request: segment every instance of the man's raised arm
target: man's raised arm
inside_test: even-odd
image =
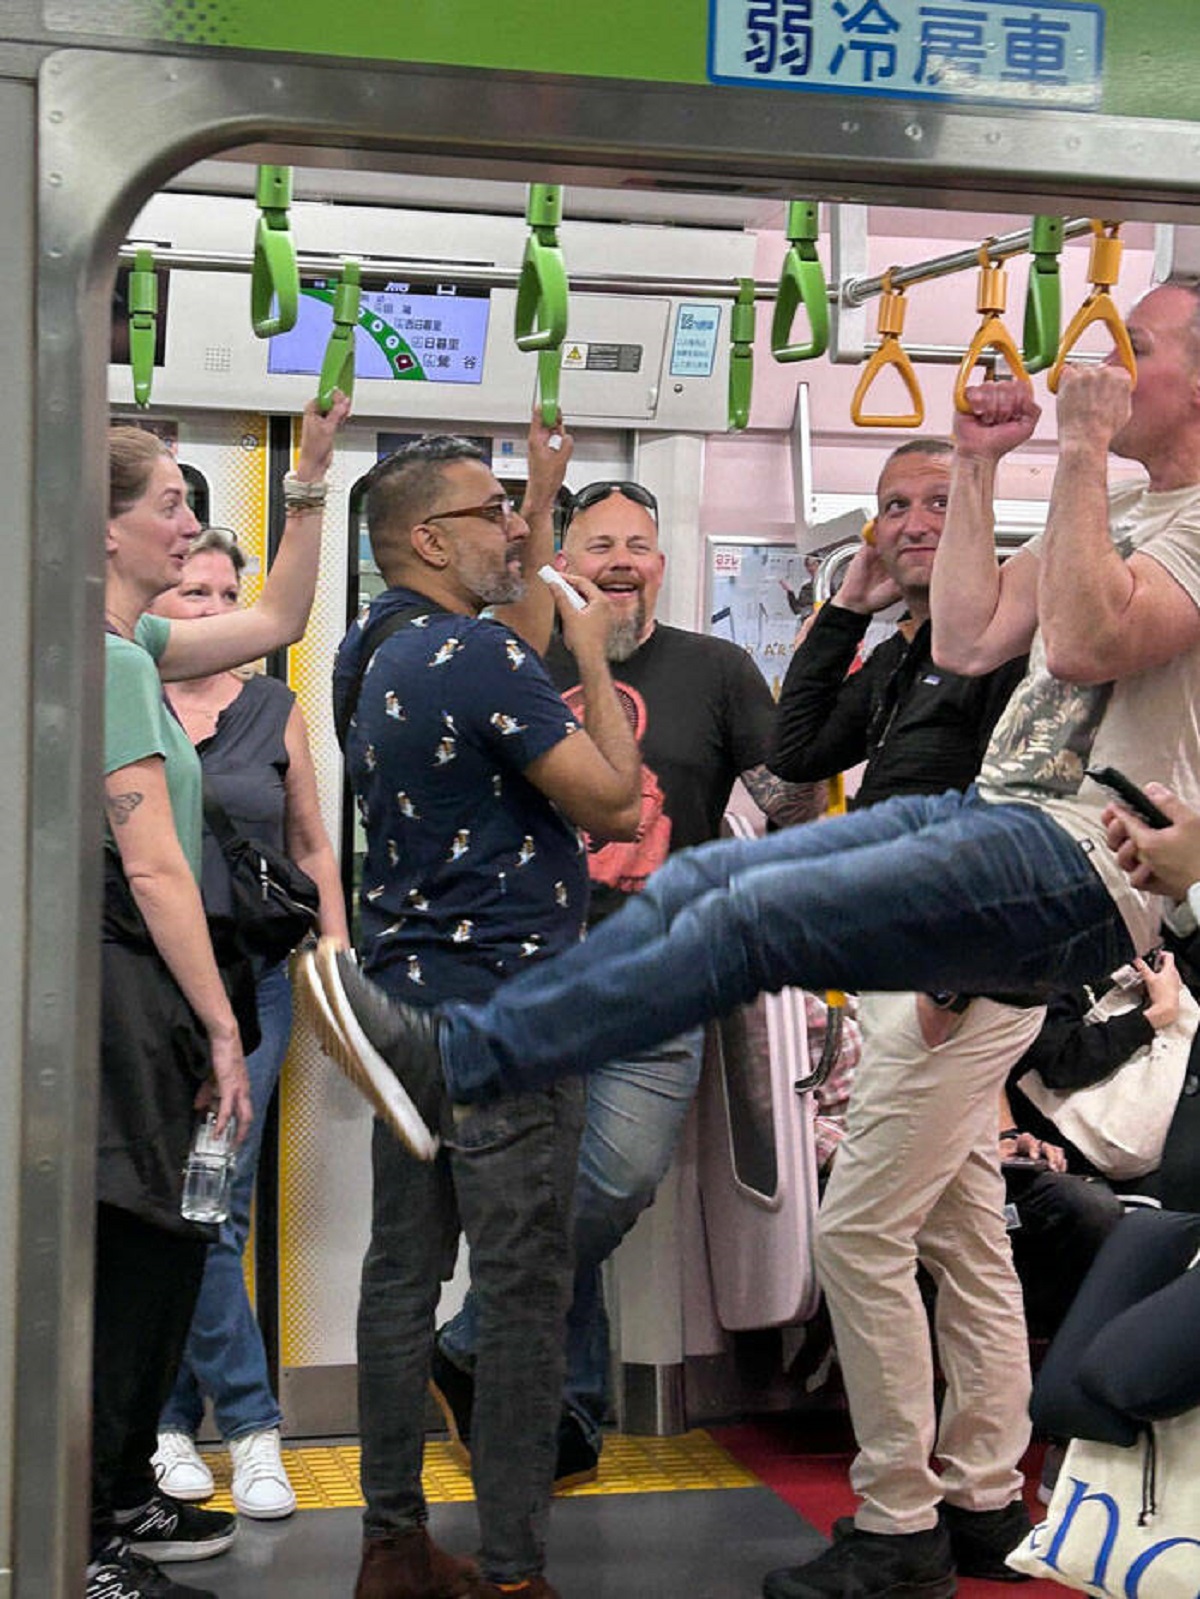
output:
[[[1027,651],[1037,623],[1037,558],[1020,551],[1001,567],[995,553],[993,503],[997,462],[1031,436],[1040,413],[1028,382],[989,382],[966,389],[972,412],[956,415],[949,501],[931,583],[930,598],[933,656],[940,665],[965,675],[980,675]]]

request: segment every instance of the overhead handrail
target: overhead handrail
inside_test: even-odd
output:
[[[731,344],[728,389],[728,427],[733,430],[745,429],[749,420],[753,379],[753,343],[755,335],[755,286],[753,278],[739,278],[738,290],[731,313]]]
[[[251,275],[251,316],[254,333],[258,338],[267,338],[289,331],[297,320],[300,290],[298,263],[289,215],[292,192],[292,168],[285,166],[262,164],[257,168],[256,203],[259,210]]]
[[[334,391],[339,390],[348,398],[352,397],[355,374],[355,332],[359,317],[361,291],[360,278],[360,262],[348,260],[343,263],[342,274],[333,299],[333,325],[320,370],[317,403],[321,413],[327,413],[333,403]]]
[[[788,205],[786,231],[789,247],[783,262],[775,300],[771,334],[772,353],[777,362],[786,363],[816,358],[825,353],[829,339],[829,316],[827,284],[815,245],[818,234],[818,206],[816,202],[791,201]],[[802,304],[808,316],[811,338],[806,343],[790,342],[795,314]]]
[[[992,263],[986,242],[979,247],[978,256],[980,271],[977,292],[977,310],[983,319],[961,362],[954,390],[954,402],[957,411],[968,415],[971,409],[966,393],[974,367],[980,362],[985,352],[992,351],[1006,359],[1014,378],[1024,380],[1028,377],[1021,354],[1001,315],[1005,309],[1007,296],[1007,275],[1005,267]]]
[[[1032,374],[1042,371],[1054,362],[1059,342],[1061,325],[1061,285],[1059,258],[1065,242],[1064,220],[1057,216],[1039,215],[1033,218],[1030,233],[1031,256],[1024,314],[1022,353],[1027,373]]]
[[[553,428],[559,415],[560,349],[568,327],[568,279],[556,229],[562,218],[562,185],[530,184],[525,217],[530,228],[517,287],[514,333],[519,350],[538,353],[538,384],[543,423]]]
[[[902,289],[919,283],[969,270],[977,263],[978,246],[974,245],[944,255],[890,268],[893,288]],[[840,303],[850,308],[859,307],[883,291],[883,275],[861,277],[849,276],[840,281]],[[989,240],[989,254],[994,262],[1029,251],[1033,229],[1029,226]],[[1063,236],[1068,239],[1087,234],[1092,226],[1088,218],[1073,218],[1063,222]]]
[[[129,275],[128,290],[128,323],[130,362],[132,372],[135,403],[141,408],[149,407],[152,387],[158,319],[158,285],[153,252],[148,248],[139,248]]]
[[[1119,278],[1122,244],[1118,236],[1120,223],[1093,219],[1091,225],[1093,236],[1088,274],[1092,290],[1072,318],[1063,335],[1054,365],[1046,379],[1051,393],[1057,393],[1062,372],[1068,354],[1088,327],[1097,322],[1105,324],[1113,340],[1114,348],[1121,363],[1129,374],[1132,382],[1136,384],[1136,360],[1125,324],[1110,291]]]
[[[903,290],[892,287],[892,268],[884,274],[878,314],[877,329],[881,339],[880,345],[870,357],[861,375],[851,403],[851,419],[856,426],[919,427],[924,420],[924,404],[914,367],[900,341],[906,313]],[[863,406],[868,392],[879,374],[888,366],[894,366],[900,374],[913,404],[913,411],[906,415],[881,413],[873,416],[865,416]]]

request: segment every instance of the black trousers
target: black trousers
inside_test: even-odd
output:
[[[1188,1269],[1200,1246],[1200,1214],[1143,1210],[1127,1215],[1108,1237],[1045,1358],[1034,1387],[1031,1412],[1035,1425],[1054,1436],[1078,1437],[1125,1446],[1135,1443],[1144,1422],[1170,1418],[1200,1405],[1200,1267]]]
[[[102,1203],[97,1208],[93,1350],[92,1545],[93,1556],[114,1533],[114,1511],[139,1506],[150,1497],[156,1482],[150,1460],[156,1446],[158,1416],[173,1385],[198,1295],[208,1246],[206,1239],[169,1232],[116,1207]]]
[[[1020,1225],[1010,1232],[1014,1264],[1021,1282],[1028,1327],[1032,1337],[1048,1339],[1057,1333],[1103,1242],[1124,1217],[1122,1204],[1106,1183],[1066,1173],[1043,1172],[1019,1184],[1006,1172],[1007,1199],[1015,1205]]]

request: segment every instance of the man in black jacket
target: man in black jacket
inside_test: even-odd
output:
[[[779,704],[773,770],[797,781],[818,780],[868,761],[854,803],[863,806],[894,795],[963,789],[974,779],[995,722],[1026,667],[1022,656],[981,677],[963,677],[934,666],[930,647],[929,582],[947,503],[951,447],[940,439],[916,438],[891,454],[878,481],[878,513],[863,545],[850,562],[838,593],[816,613],[791,661]],[[906,608],[897,632],[873,651],[859,671],[850,671],[873,617],[899,602]]]
[[[818,1222],[817,1265],[832,1320],[859,1451],[851,1478],[862,1499],[855,1521],[817,1561],[768,1576],[765,1591],[775,1599],[849,1591],[850,1573],[861,1581],[854,1593],[953,1594],[954,1574],[1012,1580],[1003,1558],[1029,1528],[1017,1464],[1028,1442],[1029,1363],[1021,1296],[1006,1235],[996,1137],[998,1096],[1007,1068],[1036,1036],[1043,1013],[981,998],[970,1001],[903,994],[867,994],[860,1001],[864,1051]],[[791,780],[820,780],[867,761],[854,805],[865,806],[894,795],[965,789],[975,777],[993,727],[1026,664],[1019,658],[982,677],[962,677],[935,666],[930,647],[929,586],[947,503],[951,450],[942,440],[914,439],[889,456],[879,481],[876,518],[834,598],[817,613],[793,658],[782,690],[771,769]],[[939,1419],[934,1407],[932,1342],[915,1272],[920,1258],[938,1286],[936,1333],[947,1390]],[[906,608],[898,630],[852,670],[872,617],[899,602]]]

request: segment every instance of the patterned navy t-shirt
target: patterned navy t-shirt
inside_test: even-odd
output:
[[[432,1004],[451,997],[479,999],[531,961],[557,953],[583,936],[588,894],[586,861],[577,829],[523,775],[526,766],[580,729],[534,651],[501,623],[431,609],[416,614],[377,647],[365,674],[346,744],[347,765],[368,841],[362,888],[364,967],[376,980],[411,1002]],[[378,616],[421,601],[415,592],[395,587],[377,598],[351,629],[338,651],[334,691],[336,700],[358,669],[365,627]]]

